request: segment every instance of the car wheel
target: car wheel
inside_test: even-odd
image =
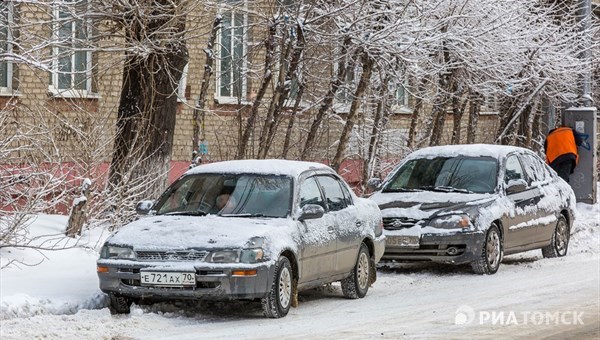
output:
[[[498,227],[494,224],[487,230],[485,241],[481,250],[481,255],[479,259],[471,263],[474,272],[478,274],[492,274],[496,273],[498,269],[503,256],[503,251],[502,240],[500,236]]]
[[[266,297],[261,299],[264,315],[269,318],[280,318],[286,316],[288,313],[291,305],[292,295],[292,282],[293,280],[291,266],[288,258],[281,256],[277,262],[271,290]]]
[[[134,300],[124,297],[113,294],[109,294],[109,309],[112,315],[119,314],[130,314],[130,307]]]
[[[569,228],[565,218],[562,214],[558,219],[556,227],[552,237],[551,243],[547,246],[542,249],[542,255],[546,258],[561,257],[567,255],[568,246],[570,235]]]
[[[371,262],[367,246],[363,243],[362,243],[359,250],[357,261],[353,270],[352,275],[342,280],[341,284],[343,295],[347,298],[353,299],[362,298],[366,295],[369,288],[371,275]]]

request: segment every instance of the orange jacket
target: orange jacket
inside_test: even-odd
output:
[[[548,164],[550,164],[559,157],[565,155],[573,155],[575,158],[575,164],[578,164],[578,153],[573,130],[569,127],[561,127],[551,131],[546,140],[546,159]]]

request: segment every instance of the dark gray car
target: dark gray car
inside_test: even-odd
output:
[[[457,264],[470,263],[477,274],[492,274],[496,272],[504,255],[541,248],[544,257],[564,256],[567,252],[570,232],[574,217],[575,197],[571,188],[534,153],[523,148],[493,145],[455,145],[426,148],[413,152],[391,173],[381,185],[373,180],[379,189],[370,197],[379,205],[382,212],[387,240],[383,260],[410,261],[430,261]]]
[[[261,301],[266,317],[285,317],[298,291],[341,280],[343,295],[349,298],[362,298],[375,280],[375,265],[383,254],[385,241],[380,211],[374,202],[354,195],[345,182],[329,167],[316,163],[275,160],[247,160],[215,163],[199,166],[190,170],[169,188],[152,208],[150,215],[125,226],[106,240],[97,263],[101,290],[109,295],[111,313],[129,313],[131,304],[139,300],[212,299],[244,299]]]

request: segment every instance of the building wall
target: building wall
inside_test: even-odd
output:
[[[22,130],[30,126],[47,125],[45,132],[49,142],[53,136],[57,144],[47,145],[49,155],[53,149],[60,151],[58,157],[66,161],[72,158],[80,159],[91,165],[108,162],[110,158],[122,81],[123,53],[107,50],[113,46],[117,46],[119,41],[103,40],[99,47],[108,49],[93,54],[97,65],[93,73],[93,86],[96,90],[95,94],[86,98],[59,98],[48,93],[49,72],[24,63],[13,64],[18,72],[18,89],[12,96],[0,96],[0,106],[11,118],[10,123]],[[193,131],[193,115],[200,88],[206,61],[205,49],[211,24],[216,14],[215,8],[205,8],[188,17],[190,29],[190,39],[187,45],[190,57],[187,77],[186,98],[178,103],[172,158],[173,162],[186,162],[191,159]],[[232,159],[235,155],[240,129],[239,113],[244,126],[249,107],[219,103],[215,99],[215,84],[213,75],[206,104],[207,110],[204,115],[204,135],[208,153],[202,157],[208,161]],[[20,3],[21,14],[30,22],[38,21],[40,25],[27,25],[20,33],[21,37],[31,37],[22,41],[24,51],[39,44],[52,35],[48,23],[52,20],[46,7]],[[343,126],[343,119],[338,116],[331,116],[321,127],[315,151],[311,157],[315,160],[327,160],[335,154],[340,133]],[[382,145],[391,158],[403,150],[410,122],[410,114],[398,114],[390,118],[387,136]],[[254,26],[250,33],[248,71],[260,74],[264,61],[264,49],[259,43],[265,33]],[[312,122],[310,114],[298,115],[291,139],[291,150],[287,157],[293,159],[299,158],[306,134]],[[479,122],[477,142],[490,142],[497,123],[496,115],[481,115]],[[285,131],[291,115],[284,115],[268,157],[281,158]],[[257,121],[248,152],[249,157],[254,157],[258,148],[258,136],[264,120],[264,104]],[[245,96],[247,101],[253,100],[260,83],[254,78],[248,80]],[[450,143],[452,127],[452,118],[449,114],[446,121],[443,143]],[[353,157],[361,155],[360,145],[352,142],[347,155]],[[268,0],[251,5],[268,14]],[[37,52],[41,59],[47,60],[51,49],[45,48]],[[426,133],[423,122],[419,126],[419,141]],[[272,85],[264,96],[266,101],[272,95]],[[462,132],[462,140],[466,140],[466,131]],[[371,127],[363,126],[363,134]],[[462,125],[466,126],[467,114]]]

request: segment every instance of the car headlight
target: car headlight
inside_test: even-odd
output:
[[[430,221],[427,225],[434,228],[445,229],[470,229],[473,225],[468,215],[464,214],[454,214],[452,215],[447,215],[434,218]]]
[[[121,259],[136,260],[136,255],[132,248],[124,247],[112,246],[104,246],[101,251],[100,258],[105,259]]]
[[[265,257],[264,252],[262,248],[253,248],[251,249],[245,249],[241,251],[241,255],[240,258],[241,262],[246,263],[254,263],[261,262],[265,260]]]
[[[240,254],[240,252],[235,250],[225,250],[221,251],[216,251],[212,252],[206,257],[206,261],[208,262],[215,263],[235,263],[239,262]]]
[[[255,263],[260,262],[265,260],[263,248],[250,248],[252,249],[232,250],[228,250],[216,251],[212,252],[207,256],[206,261],[213,263]]]

